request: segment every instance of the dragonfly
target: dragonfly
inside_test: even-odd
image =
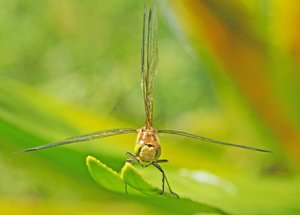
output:
[[[215,144],[234,147],[261,152],[271,153],[271,151],[263,149],[221,141],[177,130],[162,130],[153,128],[153,96],[154,80],[157,70],[159,58],[158,57],[158,28],[157,7],[154,3],[148,9],[146,4],[144,7],[142,33],[141,62],[141,84],[143,96],[145,113],[145,122],[143,127],[138,129],[128,128],[119,128],[97,131],[78,136],[68,138],[61,141],[22,150],[18,152],[29,152],[46,149],[63,145],[76,143],[77,142],[83,142],[107,137],[116,135],[137,133],[137,138],[133,153],[129,152],[124,153],[129,157],[126,161],[132,163],[139,163],[142,167],[153,166],[161,172],[162,176],[161,194],[165,193],[165,184],[167,185],[169,192],[173,194],[177,197],[179,197],[176,193],[172,191],[170,184],[163,169],[160,164],[168,162],[168,159],[160,159],[161,151],[161,146],[158,138],[158,134],[165,134],[176,135],[194,139]],[[127,192],[127,183],[125,188]]]

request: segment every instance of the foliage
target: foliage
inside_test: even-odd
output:
[[[183,198],[179,200],[163,196],[142,194],[129,186],[129,195],[124,194],[119,175],[126,159],[124,152],[131,150],[135,140],[135,135],[124,135],[19,155],[13,152],[26,148],[97,130],[124,127],[140,128],[145,123],[139,73],[141,32],[143,1],[132,0],[90,1],[68,0],[64,1],[50,0],[41,1],[11,0],[0,2],[0,206],[0,214],[90,214],[94,213],[151,214],[167,214],[175,211],[191,214],[202,210],[218,210],[211,205],[233,214],[299,214],[299,130],[299,42],[298,25],[299,17],[297,1],[231,1],[230,5],[227,1],[160,1],[159,40],[160,63],[154,90],[154,127],[158,129],[177,129],[225,141],[274,150],[272,155],[206,144],[202,142],[169,135],[161,135],[162,158],[170,161],[163,166],[173,190]],[[95,177],[110,176],[108,181],[117,185],[98,186],[89,174],[85,164],[87,154],[101,159],[102,171],[93,171]],[[160,187],[161,175],[155,168],[128,167],[137,178],[136,169],[151,187]],[[114,170],[109,171],[105,164]]]
[[[203,204],[194,202],[190,200],[182,198],[174,200],[166,199],[169,198],[176,198],[171,193],[165,192],[163,196],[160,197],[161,190],[150,183],[144,179],[130,163],[126,163],[119,174],[98,160],[93,157],[88,156],[86,161],[90,173],[94,180],[102,187],[108,190],[115,192],[123,193],[125,189],[124,183],[127,183],[132,188],[129,192],[127,187],[127,192],[138,194],[136,193],[151,195],[150,199],[149,196],[147,201],[152,201],[152,199],[156,199],[162,203],[160,204],[165,206],[165,208],[160,210],[172,211],[169,206],[173,204],[171,203],[177,204],[178,212],[181,213],[186,213],[190,214],[199,213],[227,214],[219,209]],[[146,196],[140,196],[138,198],[146,199]]]

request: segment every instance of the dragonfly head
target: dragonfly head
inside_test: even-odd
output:
[[[138,134],[137,141],[135,148],[135,153],[137,156],[139,161],[142,166],[147,166],[158,159],[159,158],[161,153],[161,149],[156,132],[156,130],[152,128],[146,129],[147,128],[142,128],[138,130]]]

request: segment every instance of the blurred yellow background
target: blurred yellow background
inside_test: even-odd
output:
[[[166,135],[161,136],[162,158],[169,159],[169,163],[163,165],[173,189],[182,197],[215,206],[233,214],[300,214],[300,182],[299,177],[300,163],[300,90],[299,65],[300,61],[299,2],[295,0],[288,1],[234,0],[171,1],[161,0],[159,4],[159,70],[155,81],[154,110],[154,127],[160,129],[177,129],[224,141],[272,150],[274,154],[268,154],[215,145],[179,137]],[[144,1],[136,0],[120,1],[116,0],[106,1],[51,0],[41,1],[10,0],[0,2],[0,210],[1,214],[116,214],[149,213],[164,214],[178,209],[158,197],[152,197],[148,200],[103,191],[91,178],[85,165],[86,155],[93,155],[117,171],[121,169],[126,159],[124,152],[134,150],[135,135],[124,135],[37,152],[16,155],[12,152],[26,148],[97,130],[124,127],[140,128],[144,122],[144,110],[140,85],[140,57],[142,22]],[[153,183],[160,187],[160,173],[151,167],[139,170]],[[189,212],[187,207],[181,211]]]

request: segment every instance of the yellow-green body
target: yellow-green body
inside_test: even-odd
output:
[[[161,148],[159,142],[155,129],[151,128],[142,128],[138,130],[138,134],[137,141],[135,148],[135,153],[140,164],[145,167],[158,160],[160,156],[161,152]]]

